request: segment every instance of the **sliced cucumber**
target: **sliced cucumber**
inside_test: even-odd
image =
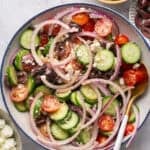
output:
[[[77,132],[79,128],[80,122],[77,124],[78,125],[68,131],[70,134],[73,134]]]
[[[79,106],[81,106],[81,99],[83,102],[84,98],[84,97],[80,91],[79,90],[77,91],[76,92],[75,98],[78,105]]]
[[[33,32],[31,29],[28,29],[24,31],[21,35],[20,40],[20,44],[23,48],[28,49],[30,49],[31,41],[31,39]],[[35,40],[35,44],[34,42],[35,46],[37,46],[39,45],[39,41],[40,41],[38,36],[36,36]]]
[[[27,112],[28,110],[24,101],[23,102],[15,103],[14,104],[15,108],[20,112]]]
[[[29,93],[30,94],[34,91],[35,85],[35,81],[33,77],[31,76],[28,77],[27,86]]]
[[[56,92],[56,95],[59,99],[64,100],[68,100],[70,98],[71,92],[72,91],[68,91],[66,92],[65,92],[61,93],[63,92],[59,93],[61,92]]]
[[[114,63],[114,54],[109,50],[101,50],[100,52],[99,50],[95,56],[94,61],[94,68],[95,66],[98,70],[103,71],[107,71],[111,69],[113,67]]]
[[[9,65],[7,68],[7,72],[6,70],[7,74],[7,77],[10,85],[14,86],[17,85],[18,81],[16,71],[13,65]]]
[[[117,99],[115,99],[112,103],[107,109],[104,113],[109,115],[114,116],[116,115],[116,110],[115,109],[118,105],[119,107],[119,103]],[[109,96],[105,96],[102,100],[102,104],[103,106],[108,103],[108,101],[112,98]]]
[[[29,55],[29,51],[24,49],[22,50],[20,50],[17,54],[14,61],[14,64],[17,70],[21,70],[19,71],[23,70],[22,61],[23,56],[27,55],[28,53]]]
[[[122,46],[121,51],[122,57],[125,62],[131,64],[137,63],[140,59],[141,57],[141,50],[139,46],[135,43],[131,42],[128,43]]]
[[[91,134],[89,130],[85,129],[84,130],[83,129],[77,138],[77,141],[80,143],[85,144],[89,142],[91,138]]]
[[[57,124],[53,123],[52,123],[50,127],[52,135],[53,135],[55,139],[60,140],[64,140],[68,138],[69,136],[68,132],[67,132],[60,128]]]
[[[64,119],[68,114],[69,112],[69,108],[67,104],[66,103],[62,103],[60,109],[55,112],[50,114],[50,118],[55,121],[59,121]]]
[[[45,57],[49,52],[51,46],[54,40],[54,38],[50,38],[49,41],[44,48],[44,51],[43,49],[42,53]]]
[[[79,105],[76,99],[76,91],[75,91],[71,93],[71,95],[70,99],[73,104],[77,106]]]
[[[90,58],[89,53],[89,49],[84,45],[80,45],[76,48],[75,52],[76,50],[76,56],[79,61],[84,65],[90,64],[89,63],[89,56]]]
[[[42,99],[38,99],[36,102],[36,103],[33,110],[33,117],[36,118],[37,118],[41,115],[41,111]]]
[[[115,86],[109,85],[109,88],[111,92],[112,93],[114,94],[119,91],[114,87]],[[119,85],[119,81],[117,80],[113,81],[118,85]]]
[[[81,89],[80,87],[81,92],[85,98],[85,101],[90,104],[94,104],[98,102],[97,101],[98,98],[96,93],[90,85],[83,85],[85,86],[81,86]]]
[[[37,87],[34,91],[34,95],[36,95],[40,92],[41,92],[46,95],[52,94],[52,90],[45,86],[45,85],[41,85]]]
[[[61,128],[65,130],[69,130],[76,127],[79,122],[79,120],[80,120],[78,115],[74,112],[72,112],[72,114],[69,120],[67,120],[63,123],[58,123],[58,124]]]
[[[101,132],[99,133],[105,136],[109,136],[113,133],[112,132],[100,131],[102,130],[98,131]]]

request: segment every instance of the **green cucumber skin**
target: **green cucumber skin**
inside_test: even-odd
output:
[[[27,49],[30,49],[31,41],[31,39],[33,32],[31,29],[27,29],[21,34],[20,39],[20,44],[23,48]],[[39,37],[37,36],[35,39],[35,46],[38,46],[40,41]]]
[[[69,137],[69,133],[59,127],[56,123],[52,123],[50,127],[52,135],[53,135],[55,139],[60,140],[64,140],[68,138]]]
[[[56,91],[55,95],[61,100],[64,101],[68,101],[70,99],[71,91],[68,91],[64,93],[57,93]]]
[[[46,95],[52,94],[52,90],[45,86],[45,85],[41,85],[37,87],[36,87],[35,91],[34,89],[33,95],[35,95],[39,93],[40,92],[41,92]]]
[[[90,56],[89,57],[89,52],[88,48],[84,45],[80,45],[76,48],[75,52],[76,50],[76,56],[79,62],[83,64],[84,65],[88,65],[89,64],[89,60]]]
[[[6,70],[7,74],[7,77],[10,85],[12,86],[16,86],[18,83],[17,74],[15,69],[13,65],[9,65]]]
[[[28,76],[27,87],[30,95],[34,90],[35,86],[35,81],[33,77],[29,76],[29,78]]]
[[[104,113],[109,115],[114,116],[116,115],[116,111],[115,110],[116,106],[119,106],[119,103],[117,99],[115,99],[112,103],[107,109]],[[102,100],[103,107],[109,100],[110,99],[112,98],[109,96],[105,96]]]
[[[58,124],[63,130],[67,130],[68,131],[74,128],[79,124],[80,120],[79,116],[74,112],[72,112],[72,114],[69,120],[67,120],[63,123],[58,123]],[[77,122],[72,122],[72,121],[75,117],[75,121]]]
[[[92,105],[92,104],[96,104],[97,102],[98,97],[97,96],[96,92],[92,89],[93,88],[88,85],[83,85],[85,86],[81,86],[80,90],[84,97],[85,97],[85,101],[88,103]]]
[[[23,70],[22,61],[23,56],[24,56],[30,53],[29,52],[29,51],[24,49],[22,50],[20,50],[17,54],[14,61],[14,64],[17,70],[22,71]]]
[[[27,112],[28,110],[26,106],[25,102],[21,102],[17,103],[14,102],[14,105],[16,109],[20,112]]]
[[[113,68],[114,63],[115,59],[113,52],[109,50],[103,49],[105,50],[98,51],[94,58],[94,67],[101,71],[105,72]]]
[[[69,109],[68,105],[65,103],[63,103],[61,108],[57,111],[52,114],[50,114],[50,119],[52,119],[54,121],[60,121],[64,119],[64,117],[65,119],[68,114],[70,110]]]
[[[38,99],[36,102],[36,103],[33,110],[33,117],[36,118],[37,118],[41,115],[41,111],[42,99]]]
[[[140,60],[141,56],[141,50],[137,44],[132,42],[130,42],[126,44],[121,47],[121,54],[124,61],[129,64],[134,64],[138,62]]]
[[[76,99],[76,91],[75,91],[71,93],[71,95],[70,99],[73,104],[77,106],[79,105]]]

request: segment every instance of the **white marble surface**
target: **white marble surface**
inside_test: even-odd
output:
[[[100,5],[103,5],[95,0],[0,0],[0,66],[1,64],[4,52],[9,42],[13,35],[20,26],[29,19],[38,13],[48,8],[50,8],[54,6],[66,3],[77,2],[92,3]],[[150,116],[149,116],[143,127],[140,129],[135,139],[135,141],[128,150],[150,150],[150,125],[149,127],[150,121]],[[23,150],[43,150],[43,149],[34,143],[24,135],[20,132],[22,137],[23,145]],[[126,16],[127,17],[128,17],[129,3],[130,2],[116,6],[110,6],[114,9],[120,12]],[[6,109],[5,108],[2,101],[1,94],[0,95],[0,107],[2,107],[2,109]]]

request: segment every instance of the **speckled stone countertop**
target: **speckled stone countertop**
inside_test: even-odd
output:
[[[77,2],[90,3],[100,5],[105,5],[100,3],[96,0],[0,0],[0,66],[1,64],[3,55],[8,43],[18,28],[29,19],[38,13],[44,10],[52,7],[58,5],[68,3]],[[129,150],[150,150],[150,115],[145,122],[144,126],[140,129],[134,141],[130,147]],[[21,136],[22,138],[23,146],[23,150],[45,150],[33,142],[28,138],[20,131]],[[107,5],[107,7],[110,7],[115,10],[118,11],[127,17],[128,17],[129,8],[130,2],[125,3],[120,5],[114,6]],[[0,95],[0,107],[5,110],[5,109],[4,105],[2,101],[1,94]],[[121,148],[124,149],[126,148]]]

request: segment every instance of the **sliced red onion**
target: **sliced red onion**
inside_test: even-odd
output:
[[[79,146],[75,146],[71,145],[63,146],[61,150],[67,150],[65,149],[72,150],[88,150],[86,149],[91,150],[91,146],[95,144],[94,143],[97,137],[98,133],[98,129],[97,122],[94,123],[96,124],[94,124],[92,129],[93,129],[91,138],[89,142],[87,144]]]
[[[91,13],[89,14],[90,18],[95,19],[100,19],[106,17],[102,14],[99,14],[95,12],[96,13]]]
[[[96,93],[98,97],[98,101],[97,110],[94,116],[87,122],[85,122],[87,123],[83,125],[82,128],[83,129],[87,127],[93,123],[95,121],[96,121],[99,116],[100,112],[101,112],[102,104],[102,98],[99,91],[98,90],[98,89],[93,86],[92,87]]]
[[[123,105],[126,104],[127,99],[124,92],[122,88],[115,83],[109,80],[107,80],[99,78],[95,78],[93,79],[89,79],[85,81],[84,81],[83,85],[92,83],[96,83],[107,84],[111,85],[120,92],[121,96],[122,96],[123,104]]]
[[[84,75],[83,74],[80,80],[80,81],[77,82],[77,83],[70,87],[65,89],[60,89],[60,92],[68,91],[69,90],[73,90],[82,84],[84,81],[85,80],[87,79],[91,71],[92,67],[93,59],[92,54],[88,45],[84,39],[80,38],[80,39],[86,46],[89,50],[89,60],[90,58],[89,63],[87,70]]]
[[[117,65],[115,66],[115,70],[113,74],[110,78],[111,81],[115,80],[119,73],[122,62],[120,49],[118,45],[114,46],[116,47],[117,61]]]
[[[54,89],[63,89],[67,88],[73,84],[74,83],[75,83],[79,75],[79,72],[75,72],[75,74],[70,82],[62,85],[56,85],[51,83],[47,80],[45,75],[42,75],[41,78],[42,82],[48,87]]]
[[[136,107],[136,106],[133,105],[132,108],[133,106],[133,110],[134,112],[136,117],[135,128],[132,134],[130,139],[126,145],[126,148],[128,148],[133,140],[137,132],[138,126],[139,128],[140,118],[139,112]]]
[[[80,134],[81,130],[82,127],[85,121],[86,117],[86,110],[84,101],[81,100],[80,103],[81,101],[81,106],[83,110],[83,114],[82,119],[78,127],[78,129],[76,133],[67,139],[62,141],[59,141],[55,140],[51,134],[50,128],[49,127],[50,123],[48,119],[47,122],[48,120],[47,124],[47,128],[49,136],[51,140],[54,145],[58,145],[59,146],[67,144],[71,142]]]
[[[111,94],[109,90],[107,89],[106,85],[101,84],[97,84],[99,85],[96,85],[105,96],[110,96]]]
[[[42,94],[41,92],[37,94],[34,99],[31,105],[29,114],[30,116],[30,123],[33,130],[36,135],[40,135],[40,136],[44,137],[39,130],[36,125],[33,117],[34,106],[35,106],[37,100],[43,96],[43,92]]]
[[[35,39],[37,35],[41,28],[45,27],[43,26],[50,24],[48,25],[53,24],[57,24],[64,28],[65,29],[69,30],[70,28],[68,25],[58,20],[47,20],[43,22],[36,26],[35,31],[34,29],[33,34],[31,38],[31,52],[34,58],[38,65],[41,65],[39,66],[43,65],[43,63],[41,59],[39,57],[36,52],[35,45]]]
[[[106,146],[106,145],[110,143],[117,133],[118,130],[120,125],[120,116],[118,107],[116,107],[116,123],[114,129],[114,130],[107,140],[104,142],[100,144],[99,144],[97,148],[101,148]]]
[[[84,32],[81,32],[77,35],[82,37],[83,36],[84,37],[85,36],[93,38],[96,38],[97,36],[98,35],[94,32],[82,31]]]

